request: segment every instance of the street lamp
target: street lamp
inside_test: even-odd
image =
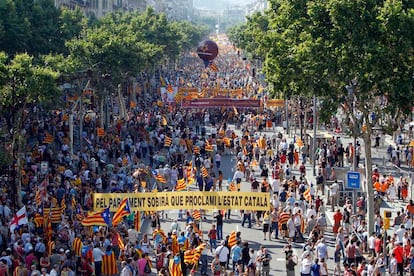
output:
[[[352,111],[353,117],[352,115],[353,121],[353,155],[353,163],[352,170],[353,172],[357,172],[357,161],[356,154],[357,134],[358,130],[357,121],[356,107],[355,94],[355,84],[351,82],[351,84],[346,86],[345,88],[347,89],[350,100],[352,100]],[[353,208],[355,212],[356,210],[356,189],[353,189]]]

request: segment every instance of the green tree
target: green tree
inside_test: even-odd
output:
[[[378,114],[387,113],[397,117],[401,114],[407,114],[413,104],[414,66],[413,53],[414,39],[410,32],[414,26],[414,17],[413,4],[407,1],[389,0],[384,1],[368,0],[361,1],[335,0],[290,1],[286,0],[270,0],[271,10],[268,14],[270,28],[266,32],[255,34],[263,38],[260,42],[264,44],[263,48],[269,47],[264,68],[267,78],[275,87],[286,95],[290,93],[307,96],[316,94],[325,106],[331,106],[330,110],[334,111],[343,103],[348,106],[347,113],[353,125],[353,136],[362,136],[365,146],[365,163],[367,183],[364,188],[368,195],[368,218],[369,232],[373,231],[373,204],[371,139],[372,129],[377,123]],[[355,111],[359,111],[363,116],[355,116]],[[370,115],[377,114],[376,118]]]
[[[25,145],[25,137],[23,131],[26,120],[30,117],[31,107],[34,105],[43,105],[49,103],[54,100],[59,96],[60,90],[57,89],[56,80],[58,73],[43,65],[34,63],[34,58],[26,54],[17,54],[11,60],[4,52],[0,52],[0,107],[7,121],[8,131],[11,135],[11,155],[16,162],[14,195],[16,195],[16,202],[18,207],[22,206],[21,191],[21,177],[20,173],[23,160]]]

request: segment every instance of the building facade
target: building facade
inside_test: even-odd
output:
[[[86,16],[99,18],[108,13],[117,12],[121,12],[144,11],[146,8],[151,7],[158,13],[165,13],[169,19],[184,20],[191,20],[193,16],[193,0],[55,0],[55,7],[66,7],[72,9],[79,7],[83,10]]]

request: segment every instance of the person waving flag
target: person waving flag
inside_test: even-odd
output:
[[[114,227],[116,226],[122,221],[123,217],[127,216],[127,215],[131,214],[131,211],[128,198],[124,198],[121,202],[117,210],[114,215],[112,220],[112,224]]]

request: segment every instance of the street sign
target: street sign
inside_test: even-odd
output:
[[[350,189],[359,189],[361,188],[361,184],[360,173],[358,172],[347,172],[347,188]]]

